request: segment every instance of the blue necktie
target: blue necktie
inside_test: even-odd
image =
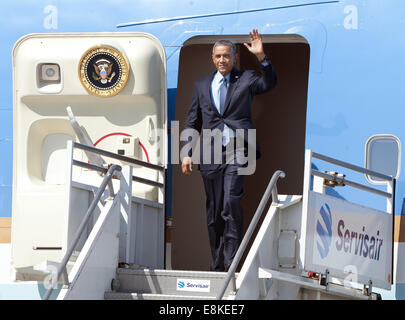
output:
[[[222,78],[221,81],[222,82],[219,88],[219,92],[220,110],[220,114],[222,115],[224,111],[225,105],[226,96],[227,92],[227,80],[226,78]]]

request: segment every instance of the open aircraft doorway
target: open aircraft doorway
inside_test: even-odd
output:
[[[244,184],[244,195],[242,201],[244,212],[244,230],[246,231],[268,183],[274,171],[279,170],[286,172],[286,178],[279,181],[278,190],[280,194],[302,194],[305,141],[308,80],[310,52],[309,44],[302,36],[290,35],[263,35],[264,51],[269,57],[275,69],[278,80],[278,86],[269,92],[255,97],[252,104],[252,118],[262,155],[256,164],[256,170],[254,174],[246,177]],[[195,164],[192,176],[186,176],[181,173],[180,165],[174,164],[172,186],[173,194],[172,210],[173,224],[171,260],[172,269],[191,270],[208,270],[211,261],[205,213],[205,194],[201,175]],[[211,56],[213,44],[220,39],[229,39],[235,43],[239,56],[237,68],[243,70],[253,69],[260,74],[260,68],[256,58],[242,44],[249,41],[247,36],[196,36],[185,42],[180,52],[177,96],[176,101],[176,115],[175,120],[180,121],[180,131],[184,126],[186,117],[190,104],[195,81],[215,71]]]

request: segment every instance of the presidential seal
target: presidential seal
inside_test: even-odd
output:
[[[89,93],[102,97],[110,97],[119,93],[125,86],[128,80],[129,74],[129,65],[128,61],[124,55],[116,49],[110,46],[104,45],[93,47],[84,53],[79,62],[79,78],[82,84]]]

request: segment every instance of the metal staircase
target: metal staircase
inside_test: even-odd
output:
[[[270,181],[252,220],[246,232],[239,248],[228,271],[229,272],[223,272],[184,271],[174,270],[141,269],[122,268],[118,268],[116,277],[112,282],[112,291],[105,292],[104,298],[108,300],[122,299],[137,300],[150,300],[157,299],[162,300],[185,299],[202,299],[235,300],[237,292],[237,278],[238,274],[235,271],[238,266],[268,201],[272,195],[273,203],[278,204],[278,196],[276,184],[279,178],[284,178],[285,174],[281,171],[276,171]],[[274,208],[277,212],[278,207]]]
[[[223,284],[227,273],[223,272],[190,271],[174,270],[146,269],[118,268],[116,277],[112,282],[113,291],[105,291],[104,300],[174,300],[178,299],[185,300],[192,300],[196,299],[211,300],[215,299]],[[225,292],[225,299],[234,299],[234,290],[230,282]],[[187,288],[187,284],[194,285],[194,288]]]
[[[348,210],[352,213],[366,208],[346,201],[325,195],[325,180],[330,186],[333,182],[359,187],[348,179],[337,177],[311,169],[312,156],[360,171],[366,170],[308,151],[306,155],[303,195],[279,195],[277,189],[277,180],[285,176],[282,171],[276,171],[270,181],[242,241],[228,272],[220,272],[165,270],[156,264],[139,264],[140,259],[136,252],[140,247],[131,246],[133,236],[126,236],[127,240],[122,242],[120,234],[131,235],[131,225],[129,217],[127,225],[118,224],[121,212],[118,202],[124,207],[129,205],[131,190],[131,182],[134,178],[130,169],[122,167],[120,187],[110,191],[114,196],[107,199],[106,203],[83,248],[72,271],[67,275],[64,263],[59,267],[55,279],[63,278],[65,285],[57,299],[151,300],[240,300],[253,299],[257,300],[300,299],[380,299],[380,295],[373,292],[374,288],[389,288],[392,271],[391,264],[387,265],[388,277],[380,279],[380,274],[374,278],[367,275],[358,279],[356,272],[342,273],[326,265],[318,266],[307,253],[315,254],[313,248],[314,239],[306,239],[317,234],[310,230],[319,219],[320,206],[317,202],[319,198],[323,204],[327,201],[333,209]],[[361,185],[362,189],[387,197],[387,212],[374,210],[374,215],[388,226],[385,241],[391,240],[392,218],[391,214],[393,193],[373,189]],[[249,241],[271,196],[272,201],[238,274],[235,273]],[[124,257],[136,257],[135,261],[127,261],[117,268],[121,243],[127,253]],[[97,194],[101,194],[108,184],[108,178],[104,177],[103,183]],[[386,261],[391,263],[390,244],[385,251]],[[141,250],[144,259],[150,254],[150,250]],[[315,176],[313,183],[314,192],[310,190],[311,176]],[[75,146],[83,149],[83,145],[70,143],[70,148]],[[67,260],[74,245],[72,245],[64,259]],[[94,152],[102,152],[94,148],[85,147]],[[81,227],[74,239],[79,239]],[[152,255],[162,256],[160,250]],[[141,238],[143,244],[147,245],[147,241]],[[125,202],[125,194],[129,196]],[[109,170],[114,170],[114,164]]]

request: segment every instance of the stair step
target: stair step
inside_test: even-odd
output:
[[[208,296],[186,295],[177,295],[161,294],[141,293],[137,293],[115,292],[105,292],[104,299],[107,300],[214,300],[217,298],[214,296]]]
[[[117,268],[117,279],[119,282],[119,286],[117,290],[119,293],[140,294],[158,294],[180,296],[200,296],[207,297],[211,296],[215,297],[222,287],[227,274],[226,272],[189,271],[181,270],[140,269],[124,268]],[[231,292],[232,281],[225,292],[225,296]]]

